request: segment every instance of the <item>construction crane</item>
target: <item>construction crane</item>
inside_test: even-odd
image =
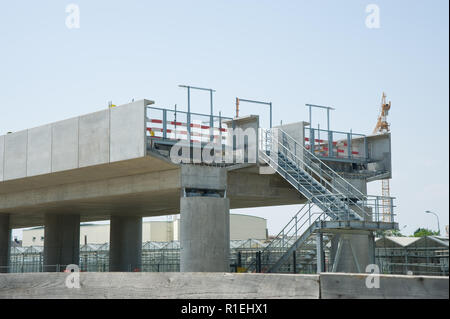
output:
[[[386,100],[386,95],[383,91],[382,100],[380,114],[378,118],[376,126],[372,134],[384,134],[390,132],[390,125],[387,121],[387,116],[391,107],[391,102],[387,103]],[[382,220],[385,222],[390,222],[392,215],[392,209],[390,205],[390,202],[387,198],[382,200],[383,204],[383,211]],[[382,179],[382,197],[390,197],[390,179]]]

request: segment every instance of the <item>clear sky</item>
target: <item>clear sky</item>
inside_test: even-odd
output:
[[[371,134],[376,122],[382,91],[386,92],[393,105],[389,117],[392,131],[393,178],[391,182],[391,194],[396,197],[398,220],[404,233],[410,234],[419,227],[437,228],[436,218],[423,212],[429,209],[439,214],[442,233],[449,220],[449,119],[449,4],[447,0],[419,1],[356,0],[286,1],[279,0],[143,1],[58,0],[54,1],[0,1],[0,134],[24,129],[103,109],[111,99],[115,105],[142,98],[155,99],[157,106],[186,108],[186,94],[177,84],[186,84],[215,88],[215,108],[228,116],[234,116],[234,97],[273,101],[274,123],[307,120],[306,102],[336,107],[332,114],[332,129]],[[294,206],[233,211],[267,217],[270,234],[277,233],[298,209]],[[66,6],[71,3],[78,5],[80,12],[80,28],[70,29],[66,26]],[[372,3],[379,6],[380,29],[366,28],[366,6]],[[192,111],[208,113],[208,94],[199,92],[192,95]],[[268,124],[268,109],[242,106],[242,113],[256,113],[262,116],[263,126]],[[370,183],[369,193],[381,194],[380,182]]]

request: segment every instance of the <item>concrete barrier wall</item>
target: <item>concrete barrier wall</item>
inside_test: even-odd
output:
[[[448,277],[402,276],[392,275],[380,275],[380,288],[367,288],[366,283],[367,275],[355,274],[323,273],[319,275],[211,273],[80,273],[80,288],[67,288],[65,283],[70,273],[27,273],[25,274],[0,274],[0,298],[156,298],[181,298],[185,299],[208,298],[271,299],[269,298],[299,299],[364,298],[368,299],[415,298],[449,299]]]
[[[145,106],[153,102],[142,100],[136,102],[38,127],[9,134],[0,137],[0,182],[10,180],[68,170],[136,158],[145,156]]]
[[[375,284],[376,277],[369,277],[364,274],[322,273],[320,277],[321,298],[324,299],[449,299],[449,282],[448,277],[426,276],[383,275],[379,275],[379,289]],[[366,281],[369,281],[369,285],[375,288],[367,288]]]
[[[225,298],[229,299],[238,298],[284,298],[288,299],[299,298],[315,299],[319,298],[319,275],[301,275],[247,274],[215,273],[80,273],[80,288],[68,289],[64,283],[69,273],[29,273],[27,274],[0,274],[0,298],[182,298],[190,299],[207,298]]]

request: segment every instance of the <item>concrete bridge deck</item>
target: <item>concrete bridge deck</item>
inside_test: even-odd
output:
[[[0,214],[9,214],[10,229],[43,225],[45,214],[80,214],[80,220],[84,222],[109,219],[111,215],[131,215],[145,217],[179,213],[181,188],[180,165],[176,165],[152,152],[148,152],[146,146],[145,107],[154,102],[144,100],[31,129],[0,136]],[[283,179],[277,175],[260,174],[259,167],[255,164],[228,170],[227,196],[230,200],[230,208],[239,208],[294,204],[303,203],[304,199]]]

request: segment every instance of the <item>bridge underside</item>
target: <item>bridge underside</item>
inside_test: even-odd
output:
[[[10,215],[10,229],[43,225],[45,214],[80,214],[80,221],[84,222],[110,219],[111,215],[128,215],[145,217],[166,215],[179,213],[181,188],[180,167],[154,156],[146,156],[141,158],[50,174],[8,181],[0,184],[0,214],[5,213]],[[228,170],[228,183],[227,196],[230,200],[230,209],[241,208],[285,205],[305,203],[305,199],[277,174],[260,174],[258,166],[254,165]]]

